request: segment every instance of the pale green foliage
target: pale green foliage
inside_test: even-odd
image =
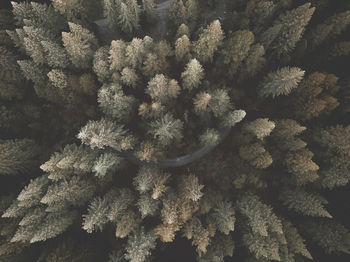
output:
[[[99,81],[102,82],[107,82],[111,76],[109,60],[109,51],[108,47],[102,47],[98,49],[94,55],[93,64],[93,70],[97,76]]]
[[[146,260],[150,255],[150,251],[155,248],[156,244],[156,240],[157,238],[153,231],[148,231],[148,232],[142,227],[134,231],[132,235],[130,236],[129,237],[127,242],[126,249],[127,253],[125,254],[125,258],[129,260],[131,262],[145,262]]]
[[[138,5],[136,0],[104,0],[104,14],[107,18],[108,23],[111,29],[121,29],[124,33],[131,34],[135,30],[139,28],[139,20],[140,8]]]
[[[19,206],[19,202],[21,201],[15,200],[14,200],[10,206],[3,212],[2,217],[3,218],[13,218],[22,217],[24,216],[26,211],[28,211],[27,207],[21,206]]]
[[[19,206],[30,207],[39,203],[44,193],[46,193],[47,188],[49,184],[49,180],[46,175],[42,175],[30,181],[28,185],[24,187],[17,197],[18,203]]]
[[[274,260],[281,261],[281,259],[279,253],[279,246],[277,241],[273,238],[268,237],[264,237],[260,235],[257,235],[250,233],[243,235],[243,243],[247,246],[248,246],[250,252],[253,253],[256,258],[260,261],[260,259],[266,259],[266,261]]]
[[[302,79],[304,75],[305,71],[301,70],[300,68],[294,67],[285,67],[269,73],[264,79],[259,90],[259,95],[265,97],[270,96],[275,97],[281,95],[288,95],[293,89],[297,88],[299,83]]]
[[[121,77],[120,79],[123,84],[128,86],[135,87],[137,86],[139,79],[138,75],[136,74],[135,70],[127,67],[125,67],[121,72]]]
[[[315,10],[315,7],[309,7],[311,6],[310,2],[305,4],[297,8],[280,15],[276,21],[274,22],[274,26],[281,25],[280,31],[276,37],[273,41],[270,47],[269,47],[272,51],[277,57],[281,56],[282,54],[286,54],[293,50],[301,37],[305,29],[305,27],[309,22]]]
[[[61,89],[64,89],[68,87],[68,78],[67,74],[63,71],[58,69],[52,69],[47,75],[49,79],[49,80],[52,84],[54,86]]]
[[[140,68],[141,64],[142,66],[143,57],[145,53],[146,49],[145,50],[145,45],[142,39],[134,37],[132,40],[127,46],[125,51],[126,59],[125,57],[126,64],[132,68]]]
[[[84,215],[83,216],[84,221],[83,222],[83,227],[81,227],[89,233],[91,233],[97,229],[101,230],[103,229],[103,225],[108,222],[108,217],[107,217],[109,209],[109,204],[110,204],[106,198],[95,197],[92,201],[89,206],[88,210],[88,214]]]
[[[198,41],[194,42],[193,47],[196,57],[200,62],[205,63],[210,61],[211,62],[213,58],[214,53],[216,52],[222,43],[222,42],[224,38],[224,33],[221,28],[221,24],[220,24],[219,20],[214,20],[200,35]]]
[[[224,89],[216,89],[210,92],[211,97],[208,106],[212,112],[215,117],[220,117],[224,115],[231,109],[232,109],[232,105],[230,102],[230,98],[228,94],[228,91]]]
[[[43,75],[43,71],[45,72],[42,67],[36,65],[33,61],[29,60],[20,60],[16,62],[18,63],[25,78],[34,82],[35,85],[41,86],[45,86],[45,85],[47,82],[47,77],[44,73]]]
[[[289,190],[286,189],[281,193],[280,198],[282,201],[289,209],[305,215],[317,217],[324,217],[333,218],[324,207],[323,205],[328,203],[328,201],[322,197],[318,195],[309,193],[301,189]]]
[[[109,56],[110,70],[113,71],[118,71],[123,69],[126,65],[126,47],[127,47],[126,43],[122,40],[113,40],[111,43],[111,44],[109,52]],[[106,56],[102,57],[105,58],[105,57]]]
[[[183,137],[182,131],[183,129],[183,125],[182,121],[178,119],[174,119],[174,117],[169,113],[167,113],[159,119],[156,120],[150,123],[150,128],[149,133],[153,135],[154,138],[158,141],[160,145],[165,146],[167,146],[174,142],[179,142]]]
[[[61,30],[62,30],[66,27],[62,18],[59,14],[55,12],[51,5],[42,4],[34,2],[29,3],[27,2],[21,3],[11,2],[13,7],[13,13],[19,25],[24,25],[30,26],[47,28],[55,33],[55,34],[59,34]]]
[[[180,62],[187,63],[188,61],[191,57],[190,51],[191,45],[191,43],[187,35],[184,34],[176,40],[175,45],[175,55],[177,62]]]
[[[167,173],[165,173],[155,167],[142,166],[139,171],[137,175],[134,179],[133,183],[135,187],[141,194],[150,191],[153,199],[157,199],[161,197],[163,194],[168,188],[165,184],[169,178],[171,176]]]
[[[221,201],[217,202],[213,210],[213,211],[212,215],[219,231],[226,235],[227,235],[232,231],[234,231],[235,220],[236,220],[235,216],[235,212],[232,203],[228,201]]]
[[[98,121],[90,121],[82,128],[77,136],[83,143],[89,145],[93,149],[96,147],[102,149],[109,147],[119,151],[122,150],[128,150],[133,148],[134,140],[132,136],[128,136],[126,131],[122,125],[117,125],[114,121],[105,119],[104,118]]]
[[[36,167],[39,155],[40,154],[39,147],[33,140],[27,139],[15,139],[13,140],[0,140],[0,175],[14,175],[25,174],[26,172],[30,172]]]
[[[84,69],[86,68],[90,68],[94,54],[96,50],[98,45],[98,41],[92,33],[88,30],[84,28],[80,25],[69,22],[69,26],[70,32],[62,32],[62,38],[63,44],[69,56],[72,63],[75,67]]]
[[[181,24],[178,28],[176,35],[177,40],[179,38],[180,38],[184,35],[188,36],[188,37],[190,36],[190,32],[188,26],[184,24]]]
[[[49,206],[65,206],[67,205],[82,206],[91,198],[95,191],[96,187],[91,181],[81,178],[78,176],[74,176],[68,180],[63,180],[57,183],[50,185],[46,193],[42,198],[40,202],[48,205]]]
[[[310,253],[307,249],[305,245],[304,240],[300,235],[297,230],[289,221],[283,220],[282,219],[283,231],[285,235],[288,249],[289,253],[295,254],[299,254],[309,259],[313,259]]]
[[[98,155],[98,152],[94,151],[88,147],[82,145],[78,146],[74,144],[64,146],[63,152],[57,152],[51,155],[50,159],[40,166],[42,170],[49,173],[48,179],[55,180],[65,179],[73,173],[79,175],[79,174],[91,172],[94,162]]]
[[[135,200],[135,196],[133,191],[132,191],[128,188],[117,188],[109,193],[109,197],[107,198],[111,198],[111,202],[109,205],[110,209],[108,214],[108,218],[109,220],[114,222],[118,221]]]
[[[172,99],[176,98],[180,91],[180,87],[177,82],[176,80],[170,80],[162,74],[157,74],[149,81],[147,86],[146,93],[150,95],[152,99],[161,103],[165,103]]]
[[[34,234],[30,240],[31,244],[32,243],[40,241],[44,241],[47,239],[52,238],[60,234],[66,230],[71,224],[73,224],[74,219],[78,216],[76,211],[71,211],[69,212],[58,215],[54,213],[49,213],[46,217],[42,225],[38,226],[37,231],[32,231],[35,233]]]
[[[283,231],[281,222],[272,211],[271,207],[264,204],[259,200],[257,196],[247,193],[238,201],[237,206],[239,212],[243,215],[246,220],[245,224],[249,227],[249,231],[243,234],[243,244],[248,247],[249,251],[258,259],[280,260],[279,249],[279,244],[285,244],[285,240],[283,235]]]
[[[96,176],[100,178],[104,178],[105,177],[109,174],[111,174],[116,171],[121,167],[122,159],[121,157],[116,154],[108,152],[103,154],[98,158],[94,164],[93,169],[92,169]]]
[[[191,59],[186,66],[185,70],[181,75],[183,87],[187,89],[191,90],[198,87],[203,79],[204,77],[204,70],[202,66],[198,61],[197,59]]]
[[[203,195],[203,192],[200,191],[203,189],[204,185],[200,184],[199,183],[198,177],[192,174],[189,174],[191,175],[181,177],[180,189],[181,191],[182,196],[186,199],[189,199],[196,202],[196,201],[200,200]]]
[[[141,193],[140,197],[137,202],[137,206],[142,218],[144,218],[148,216],[154,216],[159,210],[159,203],[161,203],[157,200],[152,198],[151,193]]]
[[[199,138],[201,146],[213,146],[217,144],[219,139],[219,133],[217,130],[213,129],[206,129],[203,134]]]
[[[145,166],[141,166],[137,174],[134,178],[133,183],[135,187],[141,194],[146,192],[152,189],[154,184],[155,177],[159,175],[160,174],[160,170],[158,168],[154,167]]]
[[[261,202],[258,197],[252,194],[246,193],[237,204],[237,209],[238,207],[239,212],[247,218],[247,224],[250,226],[253,233],[263,236],[268,236],[269,232],[280,233],[281,235],[283,231],[281,223],[274,213],[272,211],[271,207]]]
[[[45,58],[47,63],[50,67],[57,68],[67,68],[69,63],[69,58],[67,53],[65,49],[57,43],[49,41],[41,41],[41,45],[43,49],[45,52]]]
[[[223,116],[222,122],[222,126],[225,127],[231,127],[235,126],[235,125],[243,120],[246,115],[246,112],[243,110],[235,110],[230,112],[229,112]]]
[[[270,135],[272,131],[275,127],[275,123],[267,118],[259,118],[251,122],[247,123],[243,126],[243,129],[247,132],[261,140],[266,137]]]
[[[43,48],[41,44],[42,41],[50,41],[53,36],[47,31],[44,29],[40,28],[36,28],[33,26],[24,26],[23,29],[25,34],[26,34],[24,38],[23,37],[23,42],[26,53],[28,55],[33,59],[34,63],[41,65],[45,63],[46,63],[46,59],[45,54]]]
[[[321,129],[314,132],[313,138],[316,143],[321,146],[322,150],[319,156],[324,164],[322,169],[320,171],[320,185],[325,188],[332,189],[338,186],[343,186],[347,184],[350,180],[350,168],[348,158],[349,160],[350,151],[348,146],[349,144],[349,140],[350,126],[337,125],[326,129]]]
[[[122,87],[116,83],[111,83],[109,84],[105,84],[99,89],[98,94],[98,100],[99,106],[106,115],[115,119],[119,121],[124,121],[130,118],[134,112],[136,103],[136,99],[132,96],[126,96],[123,91]]]
[[[29,226],[29,225],[37,223],[37,222],[42,220],[42,219],[45,215],[45,208],[43,207],[37,207],[30,209],[21,220],[19,223],[19,226]]]

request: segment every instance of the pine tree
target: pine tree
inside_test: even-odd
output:
[[[47,63],[50,67],[57,68],[67,68],[69,63],[69,58],[67,53],[65,49],[61,46],[54,42],[46,41],[41,41],[41,45],[46,53],[45,55]]]
[[[142,5],[144,13],[145,11],[146,18],[149,23],[153,23],[155,22],[157,18],[156,9],[156,4],[154,0],[142,0]]]
[[[297,8],[280,15],[276,21],[275,21],[273,26],[281,25],[280,31],[276,37],[273,41],[272,45],[269,47],[275,56],[279,57],[283,54],[286,54],[290,52],[295,48],[296,44],[300,39],[305,29],[305,27],[309,22],[315,10],[314,6],[310,8],[311,4],[307,3]]]
[[[121,121],[125,120],[132,116],[133,112],[135,108],[136,99],[134,97],[125,95],[120,85],[112,83],[113,84],[105,84],[99,89],[98,94],[98,102],[100,107],[106,115]]]
[[[348,135],[350,130],[350,126],[345,126],[337,125],[329,128],[316,130],[313,134],[312,140],[318,144],[323,149],[319,151],[318,156],[322,162],[323,167],[319,173],[320,175],[319,184],[324,188],[332,189],[339,186],[343,186],[347,184],[350,180],[350,175],[348,162],[347,160],[349,156],[350,152],[348,148]]]
[[[270,134],[275,127],[275,123],[267,118],[259,118],[249,123],[246,123],[243,128],[245,131],[256,137],[261,140],[265,137],[270,135]]]
[[[156,244],[156,238],[157,238],[153,231],[145,231],[145,229],[141,227],[141,228],[136,229],[128,240],[126,248],[127,253],[125,254],[125,258],[129,260],[131,262],[144,262],[150,254],[150,251],[155,248]]]
[[[127,132],[122,125],[118,125],[113,121],[102,118],[101,120],[97,121],[90,121],[82,128],[77,136],[83,143],[89,145],[93,149],[96,147],[102,149],[106,147],[110,147],[118,151],[123,150],[127,150],[133,148],[134,141],[133,137],[127,134]]]
[[[157,101],[161,103],[161,104],[169,102],[172,99],[176,98],[180,91],[180,88],[176,80],[170,80],[166,78],[163,74],[157,74],[149,81],[147,86],[146,93],[150,95],[154,101]]]
[[[294,93],[292,93],[290,97],[289,104],[292,109],[292,117],[304,121],[309,120],[313,118],[322,114],[328,114],[337,107],[338,107],[339,103],[337,99],[334,96],[339,89],[338,83],[338,79],[335,75],[331,74],[325,74],[317,72],[311,74],[300,83],[298,89],[296,89]]]
[[[305,215],[320,217],[324,217],[333,218],[322,205],[329,203],[325,199],[318,195],[312,194],[300,189],[294,190],[285,190],[281,193],[280,197],[282,201],[289,209]]]
[[[191,45],[190,41],[187,35],[183,35],[175,41],[175,55],[177,62],[180,62],[187,63],[191,57],[190,53],[190,49]]]
[[[125,58],[126,50],[126,43],[122,40],[113,40],[111,43],[110,49],[109,52],[109,56],[110,70],[113,71],[119,71],[126,66],[126,56]]]
[[[75,67],[85,69],[91,67],[93,56],[98,46],[98,42],[94,35],[88,30],[84,28],[80,25],[69,22],[69,26],[70,32],[62,32],[62,39],[64,46],[66,50],[69,55],[72,62]]]
[[[204,70],[202,66],[198,61],[197,59],[191,59],[186,66],[185,70],[181,75],[183,86],[185,88],[191,90],[198,87],[204,77]]]
[[[121,77],[120,79],[122,83],[128,86],[135,87],[136,87],[139,81],[139,78],[134,69],[126,67],[121,71]]]
[[[217,130],[213,129],[206,129],[202,135],[201,135],[199,139],[202,147],[207,146],[212,146],[217,144],[219,139],[219,134]]]
[[[235,217],[235,212],[231,202],[225,201],[221,201],[216,204],[216,205],[213,210],[214,211],[212,215],[219,231],[226,235],[227,235],[232,231],[234,231],[234,226],[236,218]]]
[[[189,199],[196,202],[197,201],[203,196],[203,193],[200,191],[203,189],[204,185],[199,184],[199,180],[198,179],[195,175],[191,174],[188,176],[183,176],[180,183],[181,185],[181,193],[184,199]]]
[[[104,225],[104,224],[108,222],[108,215],[107,217],[110,208],[108,207],[109,202],[106,198],[102,198],[98,197],[93,199],[89,206],[88,210],[88,214],[84,215],[83,216],[84,220],[83,225],[83,229],[90,233],[97,229],[102,230]]]
[[[259,91],[259,95],[266,97],[271,95],[273,98],[280,95],[288,95],[292,90],[296,88],[303,77],[305,72],[299,68],[295,67],[285,67],[275,71],[269,73],[264,79],[261,85],[261,89]]]
[[[95,52],[93,62],[93,70],[97,77],[100,82],[108,82],[111,76],[109,58],[109,49],[106,47],[101,47]],[[114,42],[112,41],[111,45]]]
[[[210,61],[211,62],[213,58],[214,53],[217,51],[219,46],[221,45],[224,38],[224,33],[221,28],[221,24],[220,24],[219,20],[214,20],[200,35],[198,41],[194,42],[193,47],[195,54],[196,58],[202,63],[206,63]]]
[[[178,119],[174,119],[174,117],[169,113],[167,113],[159,119],[156,120],[151,123],[149,133],[153,135],[155,139],[159,142],[159,144],[163,146],[167,146],[174,142],[179,142],[183,137],[182,131],[183,129],[183,125],[182,121]]]

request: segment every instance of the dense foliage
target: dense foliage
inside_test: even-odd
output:
[[[345,1],[239,0],[141,0],[52,0],[47,4],[32,2],[12,2],[12,11],[0,9],[0,261],[84,261],[133,262],[182,260],[166,253],[170,247],[180,252],[183,244],[190,243],[194,248],[183,261],[213,262],[234,261],[276,261],[291,262],[332,260],[332,255],[350,254],[349,212],[350,148],[349,98],[350,4]]]

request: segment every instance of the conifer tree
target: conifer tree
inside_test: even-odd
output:
[[[183,125],[182,121],[178,119],[174,119],[174,118],[171,114],[167,113],[159,119],[158,119],[154,121],[150,124],[151,129],[150,129],[149,133],[153,135],[155,139],[159,142],[159,144],[163,146],[167,146],[174,142],[180,142],[183,137],[182,131],[183,129]]]
[[[319,217],[324,217],[333,218],[322,205],[329,203],[325,199],[318,195],[312,194],[300,189],[296,190],[285,190],[281,193],[280,197],[284,204],[290,209],[302,214],[307,215]]]
[[[175,56],[178,62],[182,62],[186,63],[191,58],[190,51],[191,44],[189,39],[187,35],[183,35],[175,41]]]
[[[146,232],[144,228],[138,228],[133,232],[132,236],[128,238],[128,240],[126,248],[127,254],[126,252],[125,258],[132,262],[144,262],[150,254],[150,251],[155,248],[156,235],[151,231]]]
[[[183,87],[190,90],[199,86],[201,82],[204,77],[204,70],[202,66],[198,61],[197,59],[191,59],[186,66],[185,70],[181,75],[181,76],[183,83]]]
[[[154,23],[157,18],[156,9],[156,4],[154,0],[142,0],[142,6],[144,13],[145,11],[147,21],[150,23]]]
[[[84,69],[90,67],[93,57],[98,45],[98,42],[94,35],[88,30],[84,28],[80,25],[72,23],[69,23],[70,32],[62,32],[62,39],[64,46],[66,50],[69,55],[72,62],[75,67]]]
[[[198,41],[194,42],[194,47],[193,47],[195,54],[196,58],[202,63],[205,63],[209,61],[212,61],[214,53],[222,43],[222,41],[224,38],[224,34],[221,28],[221,26],[219,20],[214,20],[200,35]]]
[[[296,88],[303,77],[305,72],[299,68],[295,67],[285,67],[276,71],[269,73],[265,78],[261,85],[261,89],[259,91],[259,95],[267,97],[271,95],[273,97],[281,95],[288,95],[292,90]]]
[[[83,144],[87,144],[93,149],[96,147],[102,149],[106,147],[110,147],[119,150],[127,150],[132,148],[134,142],[132,136],[128,135],[127,136],[127,132],[122,125],[118,125],[113,121],[102,118],[101,120],[97,121],[90,121],[82,128],[77,136],[81,140]]]
[[[314,6],[310,8],[311,4],[307,3],[302,5],[297,8],[280,15],[276,21],[275,21],[273,26],[281,25],[280,30],[275,39],[273,37],[269,36],[270,39],[274,39],[272,43],[269,48],[270,48],[275,56],[279,57],[283,54],[287,54],[295,48],[296,44],[300,39],[305,29],[305,27],[309,22],[315,10]],[[267,38],[267,36],[264,37]]]

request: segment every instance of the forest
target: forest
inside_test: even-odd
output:
[[[17,0],[12,2],[2,1],[0,11],[0,262],[270,262],[350,262],[350,1],[344,0],[35,0]]]

